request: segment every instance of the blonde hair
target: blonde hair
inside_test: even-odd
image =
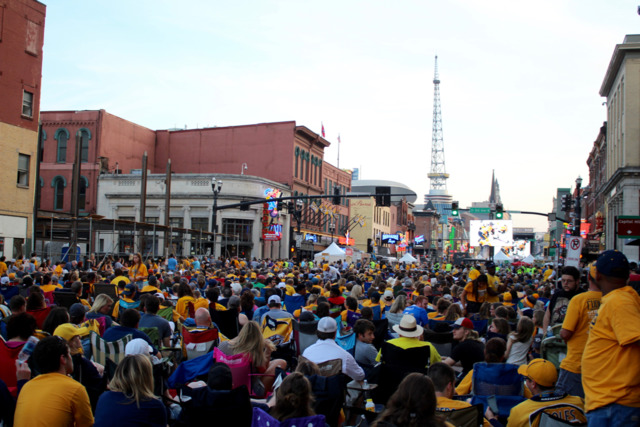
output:
[[[153,372],[150,360],[147,355],[137,354],[135,355],[128,355],[120,361],[116,369],[114,376],[109,385],[109,390],[123,393],[126,397],[136,402],[139,409],[141,400],[150,400],[155,398],[153,391]]]
[[[238,336],[232,341],[231,346],[235,354],[239,354],[246,353],[250,354],[253,366],[258,367],[264,366],[267,362],[264,354],[265,342],[257,322],[251,321],[243,326]]]
[[[352,287],[350,295],[357,299],[361,299],[364,297],[363,292],[362,286],[356,284]]]
[[[394,302],[391,307],[390,310],[391,313],[400,313],[406,308],[407,298],[405,295],[399,295]]]
[[[97,313],[103,308],[108,305],[110,305],[114,302],[112,298],[105,294],[99,294],[96,298],[90,310],[88,311],[92,312]]]

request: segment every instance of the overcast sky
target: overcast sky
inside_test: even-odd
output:
[[[499,180],[503,202],[506,210],[549,212],[556,187],[573,187],[579,174],[588,182],[587,156],[607,115],[598,92],[616,43],[621,43],[625,35],[640,32],[639,1],[494,1],[452,0],[430,1],[269,1],[95,1],[47,1],[41,107],[42,111],[100,109],[152,129],[241,125],[292,120],[319,133],[323,122],[330,145],[324,159],[336,166],[340,134],[340,168],[361,168],[361,179],[388,179],[406,184],[418,194],[418,203],[428,191],[432,130],[434,55],[438,54],[448,191],[463,207],[489,198],[492,169]],[[513,226],[547,230],[544,217],[517,215]]]

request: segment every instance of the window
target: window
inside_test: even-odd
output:
[[[33,93],[23,90],[23,95],[22,114],[23,116],[31,118],[33,117]]]
[[[54,189],[54,210],[62,210],[64,205],[64,190],[66,186],[66,181],[64,177],[60,176],[55,176],[52,182],[52,186]]]
[[[224,218],[223,221],[223,233],[229,241],[233,241],[252,242],[252,232],[253,220],[235,219],[228,219]]]
[[[184,218],[182,217],[171,217],[169,223],[170,227],[179,228],[183,228],[184,224]]]
[[[86,205],[86,192],[88,185],[88,181],[86,177],[82,176],[79,182],[78,191],[78,209],[80,210],[84,210]]]
[[[81,163],[87,163],[89,156],[89,142],[91,139],[91,134],[89,130],[85,128],[79,130],[81,141]]]
[[[205,218],[199,217],[195,217],[191,218],[191,229],[206,231],[208,231],[209,225],[209,218],[203,217]]]
[[[27,187],[29,186],[29,176],[30,156],[23,154],[19,154],[18,157],[17,185]]]
[[[66,163],[67,151],[67,143],[69,139],[70,135],[68,131],[64,127],[57,130],[54,138],[57,140],[57,154],[56,161],[59,163]]]

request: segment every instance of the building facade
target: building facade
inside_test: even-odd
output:
[[[625,245],[625,239],[619,239],[615,234],[617,218],[623,216],[638,216],[640,212],[640,131],[637,118],[640,112],[640,35],[627,35],[622,44],[616,45],[599,92],[601,96],[606,97],[607,113],[606,144],[606,183],[602,190],[606,207],[605,219],[606,247],[610,249],[619,249],[632,259],[638,260],[638,247]]]
[[[271,215],[268,207],[263,204],[251,205],[246,211],[237,206],[229,209],[224,206],[240,203],[244,200],[264,198],[269,189],[281,190],[283,198],[291,195],[289,188],[279,183],[251,175],[212,174],[172,174],[169,219],[169,225],[173,227],[207,231],[212,230],[213,212],[213,192],[211,186],[213,176],[223,182],[217,201],[218,209],[216,219],[218,230],[215,241],[215,254],[227,257],[236,256],[243,258],[288,258],[289,235],[287,231],[291,225],[291,215],[284,211]],[[142,176],[129,174],[102,174],[98,182],[98,215],[109,218],[156,224],[166,224],[166,176],[162,174],[149,174],[147,180],[147,199],[145,217],[141,218],[140,203]],[[199,254],[208,252],[193,244],[190,233],[180,238],[165,237],[162,233],[145,236],[145,244],[140,244],[140,234],[116,231],[106,232],[96,238],[98,253],[126,253],[141,252],[144,257],[162,255],[168,247],[168,253],[179,255]],[[274,241],[264,237],[267,233],[274,236]]]
[[[154,131],[108,113],[104,110],[88,110],[84,111],[42,111],[43,143],[40,170],[41,195],[39,205],[40,210],[61,213],[71,213],[73,168],[75,162],[76,142],[80,143],[81,180],[78,184],[79,217],[97,213],[97,189],[98,179],[101,174],[118,173],[130,174],[132,170],[140,169],[144,152],[148,153],[150,166],[155,164],[155,155],[156,135]]]
[[[6,0],[0,7],[0,91],[2,98],[0,105],[0,155],[3,160],[3,167],[0,173],[0,178],[4,184],[0,189],[0,254],[10,259],[30,253],[32,249],[34,203],[37,186],[38,138],[44,33],[46,6],[38,1],[30,0]]]

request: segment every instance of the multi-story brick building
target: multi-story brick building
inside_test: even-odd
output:
[[[7,0],[0,5],[0,91],[2,98],[0,105],[0,155],[3,160],[3,166],[0,170],[0,179],[3,184],[0,188],[0,254],[12,259],[32,250],[32,244],[34,203],[35,199],[38,146],[38,124],[41,87],[43,46],[46,5],[34,0]]]
[[[144,151],[148,153],[148,170],[152,173],[164,173],[167,163],[170,159],[172,172],[178,174],[245,174],[268,179],[288,187],[293,196],[306,196],[331,195],[335,186],[339,187],[342,195],[350,190],[350,172],[338,169],[323,161],[324,150],[330,143],[304,126],[298,126],[294,121],[237,126],[184,130],[151,130],[101,111],[75,111],[43,112],[43,126],[47,135],[44,148],[42,209],[68,213],[71,205],[71,182],[75,137],[81,138],[82,177],[79,187],[81,214],[95,213],[98,177],[102,173],[129,173],[140,168]],[[327,223],[328,210],[316,207],[331,207],[336,219],[346,226],[349,211],[347,201],[333,207],[330,199],[305,201],[302,212],[301,232],[318,235],[318,245],[307,248],[309,252],[326,247],[329,243]],[[254,195],[231,194],[230,198],[255,198]],[[224,200],[227,189],[223,188],[220,197]]]

